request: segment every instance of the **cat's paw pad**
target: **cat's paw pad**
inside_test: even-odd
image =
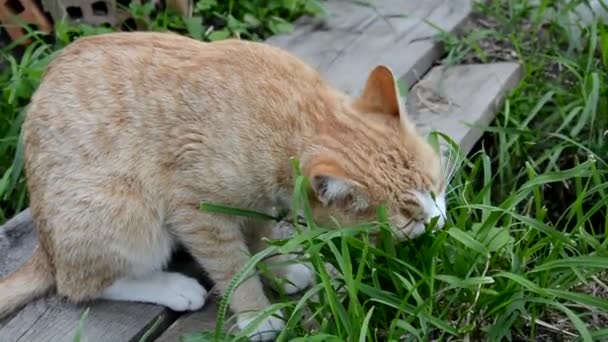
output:
[[[167,273],[164,301],[166,306],[175,311],[194,311],[203,307],[207,296],[207,292],[204,287],[200,285],[198,281],[194,279],[178,273]]]
[[[304,264],[289,264],[291,265],[284,266],[281,271],[282,277],[286,280],[283,284],[283,289],[286,294],[294,294],[303,290],[314,284],[314,274],[313,270]]]
[[[251,341],[273,341],[279,333],[283,330],[285,323],[283,319],[274,316],[270,316],[258,323],[258,324],[252,331],[248,333],[248,336]],[[257,316],[255,315],[241,315],[238,320],[238,326],[240,330],[245,330],[254,321]],[[283,317],[282,311],[274,314],[278,316]]]

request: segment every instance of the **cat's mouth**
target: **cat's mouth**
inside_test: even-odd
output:
[[[435,233],[443,228],[445,222],[445,218],[440,216],[436,216],[432,218],[427,220],[421,219],[410,219],[407,224],[400,227],[393,226],[392,229],[396,238],[400,241],[403,241],[409,239],[415,239],[419,237],[427,232]]]

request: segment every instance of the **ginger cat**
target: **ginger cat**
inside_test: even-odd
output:
[[[111,33],[77,40],[63,50],[49,66],[30,104],[24,126],[26,170],[31,209],[40,244],[32,258],[15,273],[0,281],[0,317],[52,289],[75,303],[98,298],[156,303],[178,311],[201,309],[208,293],[197,281],[181,274],[162,271],[177,243],[183,244],[208,272],[220,294],[252,254],[265,247],[260,238],[272,236],[272,224],[199,211],[199,204],[204,201],[265,211],[275,205],[289,206],[294,181],[290,158],[297,158],[312,185],[313,213],[321,222],[333,215],[343,222],[374,218],[377,206],[385,204],[399,238],[416,237],[425,231],[425,222],[439,215],[439,228],[445,223],[445,182],[439,156],[418,133],[404,112],[393,75],[384,65],[372,70],[361,96],[354,99],[331,87],[316,71],[289,53],[266,44],[232,40],[204,44],[172,33]],[[252,276],[235,290],[230,306],[241,329],[250,323],[256,311],[270,305],[258,276]],[[291,282],[285,289],[289,294],[304,289],[313,281],[313,272],[304,265],[294,264],[276,269],[277,275]],[[267,318],[250,335],[255,340],[273,339],[284,323],[280,316]]]

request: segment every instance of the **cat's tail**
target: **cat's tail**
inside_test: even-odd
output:
[[[49,257],[42,247],[38,245],[33,254],[17,271],[5,278],[0,279],[0,319],[36,298],[48,292],[54,285],[55,281]]]

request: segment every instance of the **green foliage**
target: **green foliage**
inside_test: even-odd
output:
[[[512,46],[525,69],[524,79],[505,107],[505,111],[498,119],[491,138],[486,140],[489,152],[493,156],[498,175],[493,194],[508,194],[511,189],[525,180],[530,172],[541,174],[572,167],[582,160],[592,158],[597,160],[597,168],[607,170],[608,150],[606,142],[608,125],[608,74],[604,59],[606,44],[602,44],[602,40],[606,40],[606,23],[597,22],[581,27],[574,25],[572,11],[580,2],[573,1],[566,4],[544,1],[538,7],[513,5],[508,8],[496,1],[488,5],[480,5],[479,10],[486,15],[490,15],[504,27],[489,32],[499,43]],[[543,191],[543,203],[536,208],[557,224],[575,228],[571,217],[564,217],[562,206],[573,201],[578,207],[591,205],[604,201],[603,190],[591,196],[580,196],[589,184],[567,180]],[[594,224],[605,221],[605,214],[596,213]],[[552,201],[544,201],[545,198],[560,199]],[[532,170],[521,170],[524,165]],[[529,37],[540,37],[536,41]],[[499,167],[504,165],[519,167]]]
[[[22,146],[20,142],[20,130],[25,114],[25,108],[48,62],[52,55],[52,51],[48,45],[40,43],[31,45],[26,48],[20,61],[4,51],[3,55],[7,64],[6,70],[0,75],[0,84],[2,88],[2,99],[0,106],[0,222],[4,221],[7,217],[26,206],[26,194],[24,180],[22,174],[23,169]]]
[[[238,36],[245,39],[258,40],[276,34],[289,33],[293,28],[291,22],[303,14],[319,15],[324,12],[318,1],[312,0],[252,0],[238,1],[200,0],[196,5],[194,11],[212,31],[207,37],[210,40],[223,39],[230,36]]]

